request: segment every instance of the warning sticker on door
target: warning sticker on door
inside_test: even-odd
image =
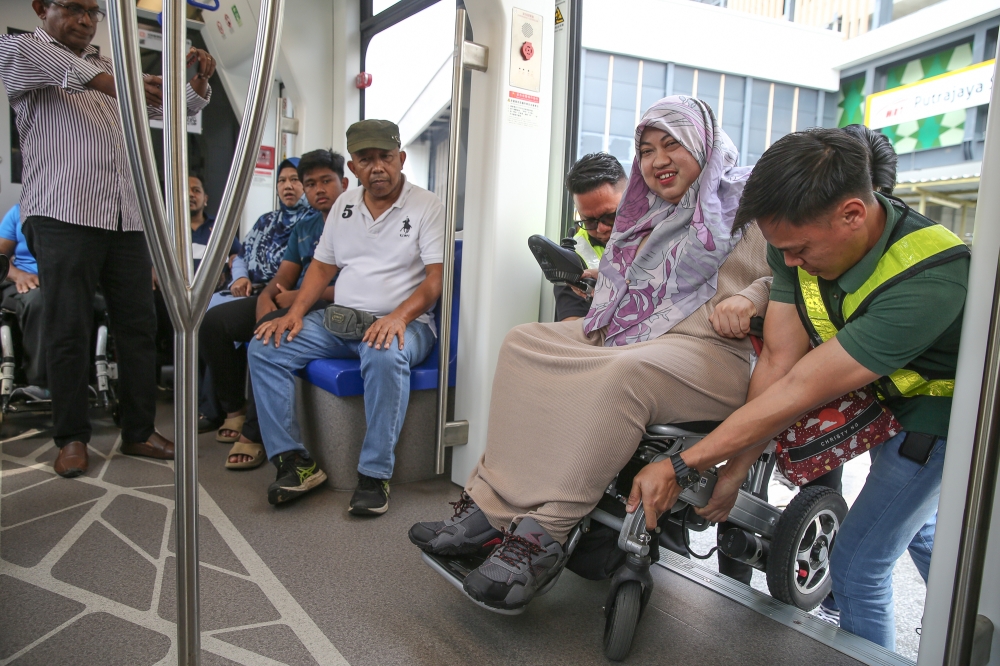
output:
[[[515,91],[509,91],[509,96],[507,102],[507,119],[510,124],[525,127],[533,128],[538,127],[540,118],[540,97]]]

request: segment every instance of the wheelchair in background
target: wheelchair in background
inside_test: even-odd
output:
[[[47,396],[28,390],[27,379],[18,358],[23,354],[20,329],[15,311],[0,307],[0,423],[9,415],[51,412],[51,401]],[[113,342],[110,338],[107,311],[103,296],[97,294],[94,304],[94,351],[91,374],[88,382],[91,396],[91,406],[101,409],[111,416],[116,425],[120,425],[120,409],[116,392],[118,375]],[[4,280],[10,265],[7,257],[0,255],[0,283]]]

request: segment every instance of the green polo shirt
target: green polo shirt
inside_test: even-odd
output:
[[[878,242],[859,262],[834,281],[818,278],[819,288],[832,322],[839,329],[836,338],[849,355],[872,372],[885,376],[907,365],[926,377],[940,379],[955,378],[963,311],[967,290],[969,259],[965,257],[927,269],[888,288],[874,299],[863,313],[845,326],[842,314],[843,295],[858,290],[872,274],[885,251],[887,242],[895,226],[902,217],[901,213],[880,195],[876,195],[887,214],[886,227]],[[947,437],[952,397],[916,396],[911,398],[890,398],[885,403],[906,430]],[[768,245],[768,262],[774,275],[769,300],[790,304],[794,303],[798,269],[785,266],[781,251]]]

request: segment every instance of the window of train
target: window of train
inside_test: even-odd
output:
[[[630,171],[634,154],[634,129],[643,112],[658,99],[671,94],[691,95],[708,103],[721,121],[723,128],[741,151],[743,164],[753,165],[770,144],[790,132],[818,126],[836,126],[836,96],[817,89],[790,85],[733,74],[589,50],[584,50],[580,132],[578,138],[578,155],[602,150],[611,153]]]
[[[364,117],[390,120],[398,125],[403,149],[407,155],[403,171],[411,182],[434,192],[443,200],[446,194],[450,136],[452,60],[456,3],[447,1],[439,2],[372,36],[365,55],[365,71],[372,75],[372,84],[364,92]],[[465,138],[467,134],[469,81],[472,73],[466,72],[465,121],[461,136],[458,195],[459,199],[457,227],[462,228],[464,190]],[[371,11],[375,14],[399,3],[386,0],[374,0]]]

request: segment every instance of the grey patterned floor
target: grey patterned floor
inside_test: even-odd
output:
[[[348,494],[322,489],[280,510],[266,504],[265,490],[274,473],[270,466],[239,474],[222,469],[227,448],[205,434],[199,443],[202,664],[318,665],[335,664],[607,664],[601,653],[606,582],[589,582],[570,574],[519,617],[497,616],[475,607],[423,564],[404,534],[413,521],[441,516],[458,490],[445,480],[394,486],[390,513],[374,521],[352,517],[346,511]],[[55,452],[43,419],[4,422],[0,438],[0,665],[83,664],[141,666],[176,663],[175,638],[172,465],[117,454],[117,432],[109,421],[96,421],[88,475],[72,480],[61,479],[50,471]],[[628,663],[743,664],[857,664],[854,660],[666,570],[655,567],[656,591],[639,627]],[[169,405],[163,404],[160,415],[161,433],[171,435]]]

